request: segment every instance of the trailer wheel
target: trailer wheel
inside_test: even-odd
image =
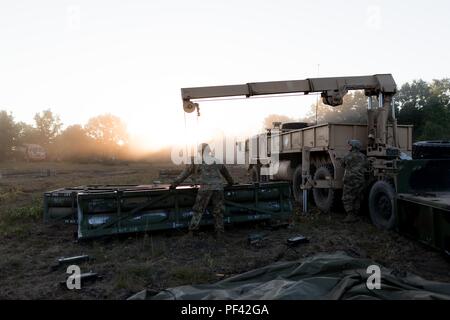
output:
[[[330,188],[326,189],[318,189],[314,188],[313,191],[313,195],[314,201],[318,209],[324,212],[329,212],[333,210],[337,205],[337,203],[340,198],[338,194],[339,192],[338,190]],[[317,169],[314,175],[314,180],[326,180],[334,178],[334,169],[331,164],[327,164],[322,166]]]
[[[302,205],[303,202],[303,190],[301,189],[302,181],[302,167],[303,166],[299,165],[294,172],[293,177],[292,185],[292,189],[295,201]]]
[[[385,230],[391,230],[395,228],[397,224],[397,218],[395,198],[395,191],[392,185],[386,181],[377,181],[372,187],[369,196],[369,210],[371,219],[374,225],[380,229]]]

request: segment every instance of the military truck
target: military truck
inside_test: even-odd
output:
[[[248,140],[245,145],[249,172],[255,182],[271,180],[291,181],[294,198],[303,205],[303,209],[306,213],[309,197],[308,191],[312,191],[312,197],[315,204],[320,210],[328,212],[340,204],[343,175],[342,160],[348,150],[348,140],[357,139],[362,142],[364,151],[370,163],[366,192],[367,204],[372,222],[381,229],[395,229],[411,235],[427,243],[445,250],[450,250],[450,159],[411,159],[413,149],[412,134],[413,127],[408,125],[397,125],[392,101],[397,89],[396,84],[391,74],[379,74],[370,76],[320,78],[301,80],[250,83],[238,85],[187,88],[181,89],[184,111],[188,113],[199,111],[198,100],[242,96],[249,98],[260,95],[275,95],[300,93],[307,94],[319,92],[325,104],[334,107],[341,105],[345,95],[350,90],[363,90],[368,99],[367,109],[368,119],[367,125],[336,123],[313,125],[302,123],[277,124],[270,132],[258,135]],[[262,172],[276,160],[278,169],[274,174],[266,175]]]
[[[303,202],[303,188],[307,187],[312,190],[312,197],[315,204],[320,210],[327,212],[339,206],[344,172],[341,161],[348,152],[348,140],[355,139],[361,141],[363,149],[367,148],[368,143],[367,132],[367,125],[336,123],[329,123],[318,125],[306,125],[301,129],[289,129],[295,127],[292,122],[275,128],[278,133],[274,135],[258,135],[246,141],[245,146],[248,168],[252,181],[257,182],[269,181],[273,180],[278,181],[282,180],[292,182],[293,195],[299,203]],[[397,127],[398,133],[398,146],[404,158],[412,155],[412,126],[404,125]],[[270,164],[273,143],[275,143],[278,155],[277,160],[279,161],[277,173],[271,176],[262,174],[261,169]],[[309,186],[304,186],[303,179],[303,169],[310,172],[307,176]],[[388,143],[392,145],[392,127],[388,128]],[[306,157],[302,154],[305,149],[309,151]]]

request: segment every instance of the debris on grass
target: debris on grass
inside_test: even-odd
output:
[[[73,264],[77,264],[77,265],[91,260],[89,256],[87,255],[79,255],[81,256],[76,256],[64,258],[59,258],[55,264],[51,266],[51,270],[54,271],[58,269],[62,266],[72,265]]]
[[[97,273],[90,271],[92,272],[83,273],[79,275],[74,275],[72,279],[71,280],[75,282],[79,277],[81,287],[86,284],[94,282],[98,280],[101,280],[103,277]],[[63,281],[61,281],[60,284],[62,287],[67,288],[67,280]]]
[[[287,239],[287,245],[291,247],[293,247],[297,246],[301,244],[309,243],[309,239],[304,236],[300,235],[293,237]]]

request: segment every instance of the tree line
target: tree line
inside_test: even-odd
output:
[[[60,117],[48,109],[34,115],[34,124],[29,124],[20,121],[16,122],[12,113],[2,110],[0,112],[0,161],[17,158],[17,149],[27,144],[37,144],[41,146],[46,150],[48,158],[54,160],[99,160],[126,159],[129,155],[129,137],[125,123],[119,117],[109,114],[100,115],[92,118],[83,126],[78,124],[69,126],[64,129]]]
[[[441,80],[435,80],[428,82],[421,80],[416,80],[405,84],[401,86],[394,98],[394,105],[397,119],[399,124],[413,125],[413,138],[415,141],[424,140],[450,140],[450,79],[446,78]],[[269,115],[264,121],[264,128],[269,128],[273,122],[281,122],[300,121],[315,124],[317,119],[318,124],[334,122],[343,123],[367,123],[367,98],[362,91],[355,91],[345,95],[343,105],[336,107],[325,105],[320,100],[318,104],[311,105],[308,115],[302,119],[295,119],[280,115]]]
[[[126,159],[130,157],[129,137],[125,123],[119,117],[109,114],[100,115],[92,118],[84,125],[71,125],[64,129],[61,121],[58,115],[48,109],[34,115],[34,124],[15,121],[12,113],[0,109],[0,161],[13,158],[15,149],[26,144],[38,144],[45,148],[50,159],[58,160],[89,160]],[[395,97],[394,105],[399,124],[409,124],[414,126],[413,135],[413,140],[450,140],[450,78],[428,82],[421,80],[416,80],[402,85]],[[336,107],[332,107],[325,105],[321,102],[311,105],[308,115],[302,119],[294,119],[286,116],[274,114],[267,117],[264,122],[264,128],[270,128],[273,122],[289,122],[299,121],[318,124],[331,122],[348,123],[367,123],[367,99],[362,91],[355,91],[345,95],[343,105]]]

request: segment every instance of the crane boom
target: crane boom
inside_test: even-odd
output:
[[[391,74],[379,74],[371,76],[342,77],[316,78],[300,80],[264,82],[259,82],[237,85],[215,86],[185,88],[181,89],[184,110],[187,112],[192,112],[199,106],[190,101],[200,99],[244,96],[248,97],[255,96],[281,94],[303,93],[307,94],[315,92],[320,92],[325,104],[333,106],[337,106],[343,104],[343,98],[349,90],[365,90],[366,96],[376,96],[382,93],[386,95],[393,95],[396,91],[396,84]]]
[[[198,103],[191,101],[212,98],[217,98],[243,96],[249,97],[253,96],[300,93],[306,94],[320,92],[324,104],[335,107],[343,104],[343,99],[349,90],[363,90],[368,98],[368,134],[369,140],[368,155],[381,156],[397,154],[398,148],[397,126],[394,109],[392,105],[393,96],[397,89],[393,76],[389,74],[378,74],[370,76],[336,77],[320,78],[314,78],[302,80],[259,82],[235,85],[181,88],[184,112],[190,113],[197,110],[199,116],[199,107]],[[388,126],[390,121],[393,131],[393,145],[387,145]],[[374,108],[372,102],[372,96],[377,96],[379,105]]]

